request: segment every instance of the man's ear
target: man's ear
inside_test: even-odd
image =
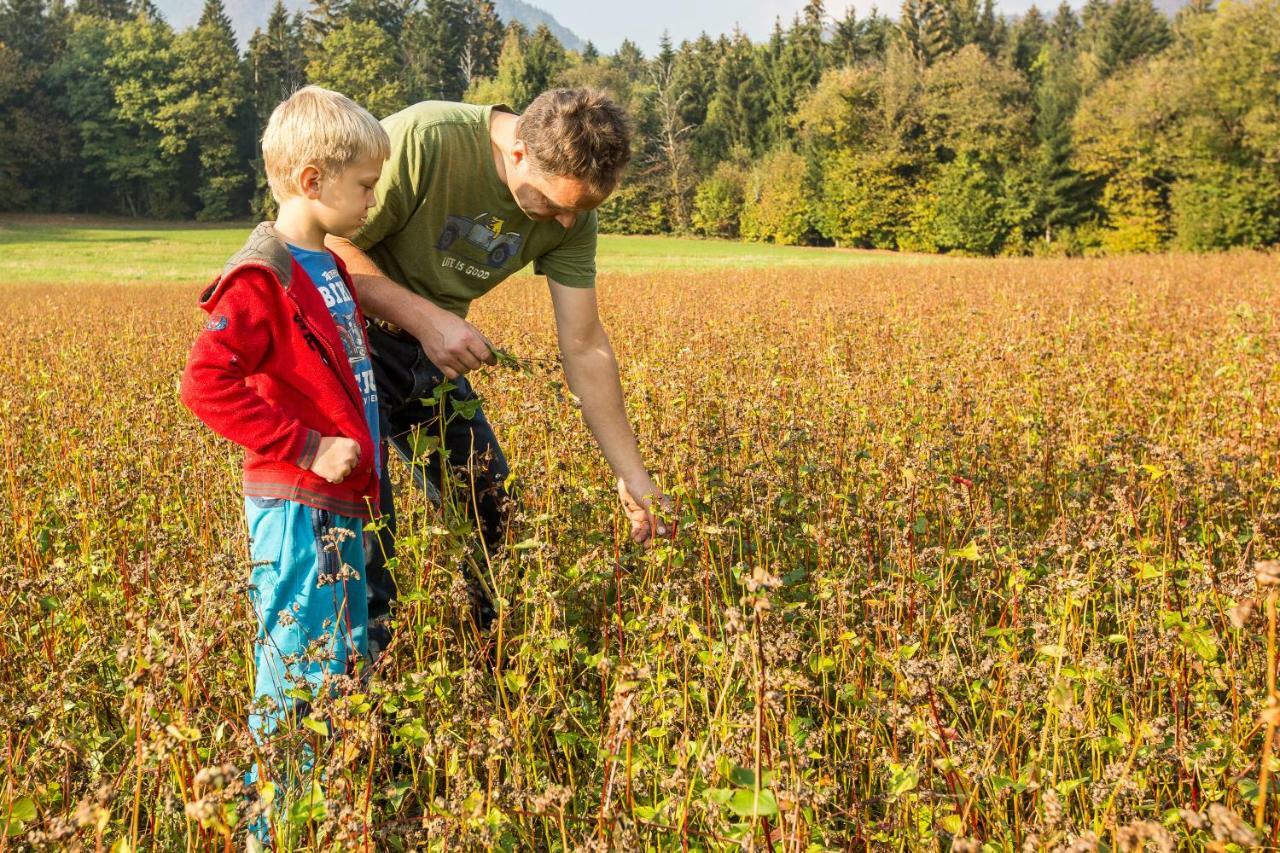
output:
[[[527,148],[523,139],[516,138],[512,145],[511,152],[514,165],[518,165],[527,158]]]
[[[320,194],[321,171],[315,166],[308,164],[300,171],[297,179],[299,188],[302,194],[306,197],[312,199],[317,199]]]

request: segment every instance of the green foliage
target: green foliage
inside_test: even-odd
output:
[[[272,212],[257,146],[261,129],[278,101],[309,81],[342,91],[382,116],[425,97],[508,104],[518,110],[553,86],[591,86],[605,90],[626,109],[634,130],[632,165],[619,192],[603,209],[602,229],[628,233],[685,232],[733,234],[744,217],[734,211],[739,186],[751,172],[757,193],[744,196],[747,230],[756,239],[972,252],[1043,253],[1261,246],[1276,243],[1275,153],[1280,147],[1280,0],[1189,4],[1171,25],[1148,0],[1088,0],[1078,15],[1065,0],[1051,17],[1034,8],[1010,21],[996,15],[993,0],[904,0],[898,21],[849,9],[833,19],[824,0],[808,0],[761,45],[739,31],[672,44],[666,37],[652,59],[627,39],[610,55],[567,53],[549,29],[502,25],[492,0],[318,0],[292,17],[281,0],[240,56],[222,1],[206,1],[198,25],[175,35],[150,1],[124,0],[0,0],[0,208],[16,210],[80,210],[160,217],[230,218]],[[793,185],[765,193],[766,173],[779,167],[766,153],[785,147],[805,163]]]
[[[1009,163],[1021,159],[1029,134],[1030,113],[1026,83],[1016,72],[993,61],[975,45],[967,45],[955,53],[940,60],[923,74],[920,102],[924,137],[935,152],[973,153],[982,159]]]
[[[741,236],[749,240],[794,245],[804,242],[811,232],[811,216],[809,196],[806,186],[806,163],[800,155],[788,149],[778,149],[762,157],[747,176],[740,224]]]
[[[67,167],[73,163],[77,137],[72,125],[60,108],[61,83],[54,70],[59,55],[64,51],[69,25],[65,7],[40,0],[3,0],[0,4],[0,121],[0,210],[57,210],[67,197],[77,195],[75,176]]]
[[[360,103],[376,116],[386,116],[406,106],[402,85],[398,78],[392,42],[375,23],[367,22],[346,22],[329,33],[314,54],[307,69],[310,82],[341,92]]]
[[[731,38],[722,37],[720,49],[721,54],[715,77],[715,92],[708,106],[707,116],[708,134],[714,134],[718,144],[716,150],[717,156],[722,158],[735,148],[758,153],[760,149],[766,124],[767,106],[764,96],[764,81],[754,46],[741,30],[736,30]]]
[[[497,64],[496,76],[492,78],[474,78],[466,94],[466,100],[472,103],[504,103],[518,111],[523,110],[536,96],[552,86],[554,81],[569,68],[568,56],[547,27],[541,24],[531,37],[519,23],[509,24]]]
[[[1087,18],[1082,37],[1085,43],[1084,68],[1095,79],[1105,79],[1123,70],[1139,60],[1156,55],[1170,44],[1171,33],[1168,21],[1154,6],[1151,0],[1115,0],[1109,5],[1100,7],[1094,4],[1094,13]]]
[[[662,233],[670,229],[669,212],[660,188],[650,181],[625,181],[599,208],[599,226],[602,232],[617,234],[647,234]]]
[[[852,150],[844,149],[833,152],[824,159],[823,180],[816,209],[816,223],[820,232],[840,246],[886,249],[898,248],[900,235],[905,231],[916,193],[914,162],[906,156],[889,152],[878,154],[860,154]]]
[[[922,240],[941,252],[954,251],[977,255],[993,255],[999,252],[1009,232],[999,170],[990,162],[984,162],[974,153],[966,153],[940,168],[935,179],[928,184],[928,197],[931,208],[927,217],[927,232],[921,235]]]
[[[163,217],[183,215],[190,211],[190,201],[182,185],[183,157],[188,143],[183,129],[161,120],[172,99],[174,78],[178,65],[173,32],[165,22],[141,16],[108,29],[105,79],[112,92],[114,131],[93,139],[103,147],[93,152],[100,155],[120,209],[133,215]]]
[[[212,221],[229,219],[243,210],[247,198],[248,180],[244,173],[238,143],[243,136],[242,127],[252,108],[246,97],[246,82],[231,26],[220,0],[207,0],[199,26],[180,34],[172,46],[175,64],[163,106],[156,112],[155,123],[166,135],[162,143],[175,156],[191,155],[195,161],[194,176],[196,182],[197,218]]]
[[[1198,251],[1218,250],[1238,246],[1260,248],[1280,242],[1280,168],[1273,164],[1247,163],[1243,165],[1224,163],[1204,163],[1198,173],[1179,180],[1172,189],[1170,198],[1177,244],[1183,248]]]
[[[741,166],[729,161],[718,165],[714,172],[699,184],[695,194],[692,221],[697,232],[706,236],[732,238],[740,236],[739,221],[742,213],[745,188],[745,180]]]

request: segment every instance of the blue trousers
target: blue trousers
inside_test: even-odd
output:
[[[250,596],[259,628],[255,644],[255,709],[248,722],[256,737],[269,736],[284,717],[293,712],[296,700],[286,694],[293,687],[304,687],[314,695],[326,675],[354,674],[357,661],[368,658],[365,564],[362,521],[288,500],[246,497],[245,504],[253,562]],[[268,697],[271,701],[264,710],[261,700]]]

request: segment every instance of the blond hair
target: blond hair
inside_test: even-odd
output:
[[[327,176],[333,176],[360,160],[386,160],[391,152],[388,134],[374,116],[346,96],[314,85],[309,85],[298,90],[274,108],[262,137],[262,149],[266,175],[273,195],[278,202],[296,193],[296,178],[305,166],[313,165]]]

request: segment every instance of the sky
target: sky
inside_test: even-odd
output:
[[[631,38],[647,56],[655,51],[664,29],[669,30],[674,43],[695,38],[703,29],[713,36],[731,31],[736,22],[754,41],[767,39],[776,17],[781,17],[785,27],[804,6],[806,0],[638,0],[601,2],[597,0],[527,0],[551,13],[563,24],[584,39],[591,40],[603,52],[613,52],[624,38]],[[827,15],[840,19],[851,5],[861,16],[877,5],[880,11],[896,18],[900,0],[853,0],[826,0]],[[997,12],[1009,16],[1020,14],[1030,7],[1032,0],[996,0]],[[1041,9],[1055,9],[1059,0],[1040,0]]]

